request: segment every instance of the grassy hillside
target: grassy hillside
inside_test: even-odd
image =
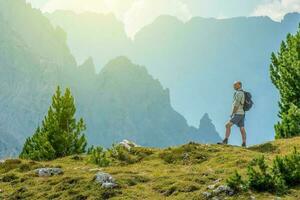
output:
[[[123,162],[114,162],[111,166],[103,168],[87,163],[87,155],[74,156],[47,162],[37,162],[22,160],[8,160],[0,164],[0,199],[109,199],[200,199],[204,199],[203,192],[209,191],[208,186],[213,184],[220,185],[225,184],[226,179],[236,170],[245,175],[248,163],[254,158],[260,155],[264,155],[269,163],[277,155],[285,155],[293,151],[294,147],[300,148],[300,137],[294,138],[267,143],[245,149],[238,147],[214,145],[205,145],[192,143],[178,147],[164,149],[134,148],[135,155],[139,155],[134,164],[127,164]],[[103,189],[93,180],[95,175],[99,171],[110,173],[116,180],[118,187],[114,189]],[[245,192],[238,195],[230,196],[219,196],[218,199],[249,199],[251,196],[257,199],[275,199],[274,195],[267,193]],[[48,167],[61,167],[65,174],[49,177],[39,177],[34,173],[34,169],[45,166]],[[300,199],[300,187],[296,188],[292,188],[287,195],[281,197],[281,199]]]

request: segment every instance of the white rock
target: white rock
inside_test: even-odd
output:
[[[233,196],[234,192],[230,187],[225,185],[222,185],[220,186],[214,190],[213,191],[214,194],[224,193],[223,192],[231,196],[232,194]]]
[[[125,139],[124,141],[123,139],[123,141],[119,143],[119,145],[124,147],[128,150],[129,150],[133,147],[138,147],[140,146],[135,143],[131,141]]]
[[[38,168],[40,169],[36,169],[35,172],[38,176],[42,177],[46,177],[56,175],[63,174],[63,170],[60,168]]]
[[[113,188],[117,186],[117,184],[116,184],[114,179],[110,174],[102,172],[98,172],[95,176],[95,181],[101,185],[101,187],[106,188]]]

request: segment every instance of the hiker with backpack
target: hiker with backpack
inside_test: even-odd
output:
[[[228,144],[228,140],[230,136],[232,126],[234,125],[239,126],[242,137],[242,147],[246,147],[246,131],[244,126],[245,116],[245,112],[250,110],[253,104],[252,100],[251,99],[251,94],[248,92],[243,91],[242,87],[242,83],[240,81],[236,81],[233,86],[235,90],[232,107],[232,111],[229,122],[226,123],[226,131],[225,138],[221,144]]]

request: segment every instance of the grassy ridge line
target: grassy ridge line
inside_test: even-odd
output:
[[[300,148],[300,137],[283,140],[279,140],[245,149],[238,147],[229,146],[209,145],[196,144],[192,143],[178,147],[173,147],[165,149],[152,149],[153,154],[146,157],[138,163],[133,164],[115,163],[111,166],[103,168],[87,163],[87,157],[84,155],[67,157],[47,162],[35,162],[23,160],[11,160],[8,162],[0,165],[0,188],[2,191],[0,198],[5,199],[104,199],[108,198],[115,199],[203,199],[202,192],[207,191],[207,186],[214,184],[216,180],[220,180],[219,185],[224,184],[226,179],[237,169],[244,176],[248,164],[252,159],[260,155],[264,155],[269,163],[278,155],[284,155],[292,152],[294,147]],[[93,182],[93,178],[97,171],[104,171],[111,174],[117,181],[119,188],[112,190],[107,190],[101,189],[99,185]],[[64,171],[64,175],[49,177],[37,177],[33,172],[34,169],[45,166],[52,167],[61,167]],[[229,197],[226,199],[248,199],[252,195],[259,199],[274,199],[273,194],[263,193],[248,193],[243,193],[238,196]],[[282,199],[300,199],[300,188],[294,188]]]

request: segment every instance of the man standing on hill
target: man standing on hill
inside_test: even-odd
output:
[[[242,137],[243,142],[242,143],[242,147],[246,147],[246,132],[244,127],[245,115],[244,105],[245,103],[245,93],[242,89],[242,84],[240,81],[236,81],[233,86],[235,90],[232,107],[232,111],[229,122],[226,123],[226,131],[225,138],[221,144],[227,144],[228,142],[228,138],[230,137],[231,129],[232,126],[234,125],[239,126]]]

